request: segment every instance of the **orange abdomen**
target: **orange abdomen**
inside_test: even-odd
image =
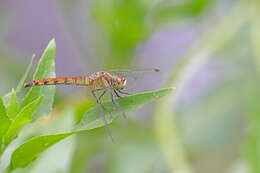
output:
[[[61,84],[68,85],[84,85],[88,86],[89,84],[88,77],[86,76],[82,76],[80,77],[73,77],[57,78],[49,78],[36,80],[29,82],[25,83],[24,86],[25,87],[37,86],[46,85],[63,85]]]

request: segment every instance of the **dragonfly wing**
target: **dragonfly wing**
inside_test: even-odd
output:
[[[161,75],[161,73],[159,69],[153,68],[149,68],[145,69],[136,69],[132,70],[128,69],[116,69],[108,70],[109,73],[113,75],[120,75],[124,76],[127,80],[127,84],[124,90],[129,93],[134,93],[142,91],[144,89],[140,89],[146,85],[143,83],[149,83],[146,81],[155,81],[156,77]]]

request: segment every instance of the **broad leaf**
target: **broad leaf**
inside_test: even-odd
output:
[[[40,107],[35,114],[36,117],[33,118],[35,118],[41,116],[45,116],[49,115],[50,112],[53,104],[55,91],[55,86],[49,86],[47,87],[31,87],[29,91],[24,99],[21,104],[21,107],[23,107],[37,98],[41,95],[44,95],[44,98]],[[33,79],[50,78],[55,77],[55,64],[54,60],[56,48],[55,39],[51,40],[44,52],[39,62],[36,70],[34,74]]]
[[[16,149],[12,156],[11,164],[12,168],[13,169],[18,168],[22,168],[27,166],[30,162],[34,161],[37,156],[48,148],[52,146],[63,139],[71,135],[73,133],[67,133],[63,134],[59,134],[51,135],[39,136],[31,139],[26,142]]]
[[[98,107],[93,107],[87,111],[84,115],[82,120],[76,127],[72,132],[60,134],[46,135],[33,138],[23,144],[14,151],[11,161],[11,165],[12,169],[21,168],[25,167],[37,157],[41,153],[53,145],[65,138],[75,133],[79,133],[79,132],[88,130],[104,126],[104,123],[97,108]],[[171,88],[165,88],[167,89],[162,89],[155,91],[142,93],[129,96],[125,97],[127,99],[118,99],[118,101],[124,110],[128,113],[139,109],[149,103],[156,100],[161,97],[169,93],[174,89]],[[111,123],[113,119],[122,113],[120,109],[116,109],[110,101],[103,104],[108,111],[112,114],[111,118],[106,111],[105,115],[108,120],[108,123]]]
[[[2,98],[0,96],[0,154],[2,150],[2,143],[3,137],[9,127],[11,123],[11,120],[8,118],[5,106],[4,105]]]
[[[17,99],[16,92],[13,88],[12,90],[9,101],[7,114],[10,119],[14,119],[19,110],[19,104]]]
[[[5,134],[3,142],[5,147],[15,138],[16,138],[19,132],[26,124],[32,120],[32,117],[34,113],[40,105],[43,99],[43,96],[40,96],[39,98],[25,106],[18,114],[14,121],[11,124],[6,134]]]

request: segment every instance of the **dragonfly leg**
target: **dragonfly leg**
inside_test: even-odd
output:
[[[115,89],[114,92],[118,98],[125,99],[129,99],[127,97],[123,97],[119,95],[119,94]]]
[[[101,99],[105,94],[107,91],[106,90],[104,91],[103,92],[99,97],[99,100],[101,100]]]
[[[133,95],[131,94],[126,92],[120,91],[122,90],[118,90],[116,91],[122,94],[129,95]]]
[[[113,90],[117,97],[120,98],[124,98],[118,94],[116,90]]]
[[[113,104],[120,109],[123,114],[123,116],[126,120],[127,117],[125,112],[118,102],[116,100],[114,97],[113,93],[111,90],[110,93],[111,99]]]
[[[104,110],[108,112],[110,117],[108,118],[112,119],[112,115],[110,111],[108,110],[101,104],[101,105]],[[101,99],[105,94],[107,91],[106,89],[104,92],[103,90],[103,92],[99,97],[98,99],[101,100]]]
[[[96,90],[92,90],[92,93],[95,98],[98,105],[98,107],[100,111],[102,118],[104,122],[109,135],[113,143],[114,141],[114,140],[112,136],[111,132],[106,119],[103,109],[103,106],[102,106],[100,101],[98,97],[97,98],[95,91],[96,93]]]

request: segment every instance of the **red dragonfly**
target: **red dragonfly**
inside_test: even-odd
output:
[[[104,108],[101,103],[101,98],[107,93],[109,93],[113,104],[121,110],[124,118],[126,118],[126,116],[125,112],[118,102],[117,102],[115,98],[121,98],[123,97],[119,94],[132,95],[128,93],[123,91],[125,88],[127,84],[127,78],[126,80],[127,73],[138,72],[142,72],[149,71],[158,72],[161,70],[157,69],[146,69],[144,70],[111,70],[108,72],[103,71],[94,73],[92,75],[86,76],[73,77],[55,78],[48,78],[35,80],[28,82],[24,84],[24,87],[29,87],[47,85],[81,85],[86,86],[91,90],[92,94],[96,100],[109,135],[111,138],[113,140],[108,124],[103,111]],[[97,92],[99,92],[102,91],[101,95],[99,96],[98,97]],[[117,74],[113,75],[113,73],[120,73],[122,74]]]

